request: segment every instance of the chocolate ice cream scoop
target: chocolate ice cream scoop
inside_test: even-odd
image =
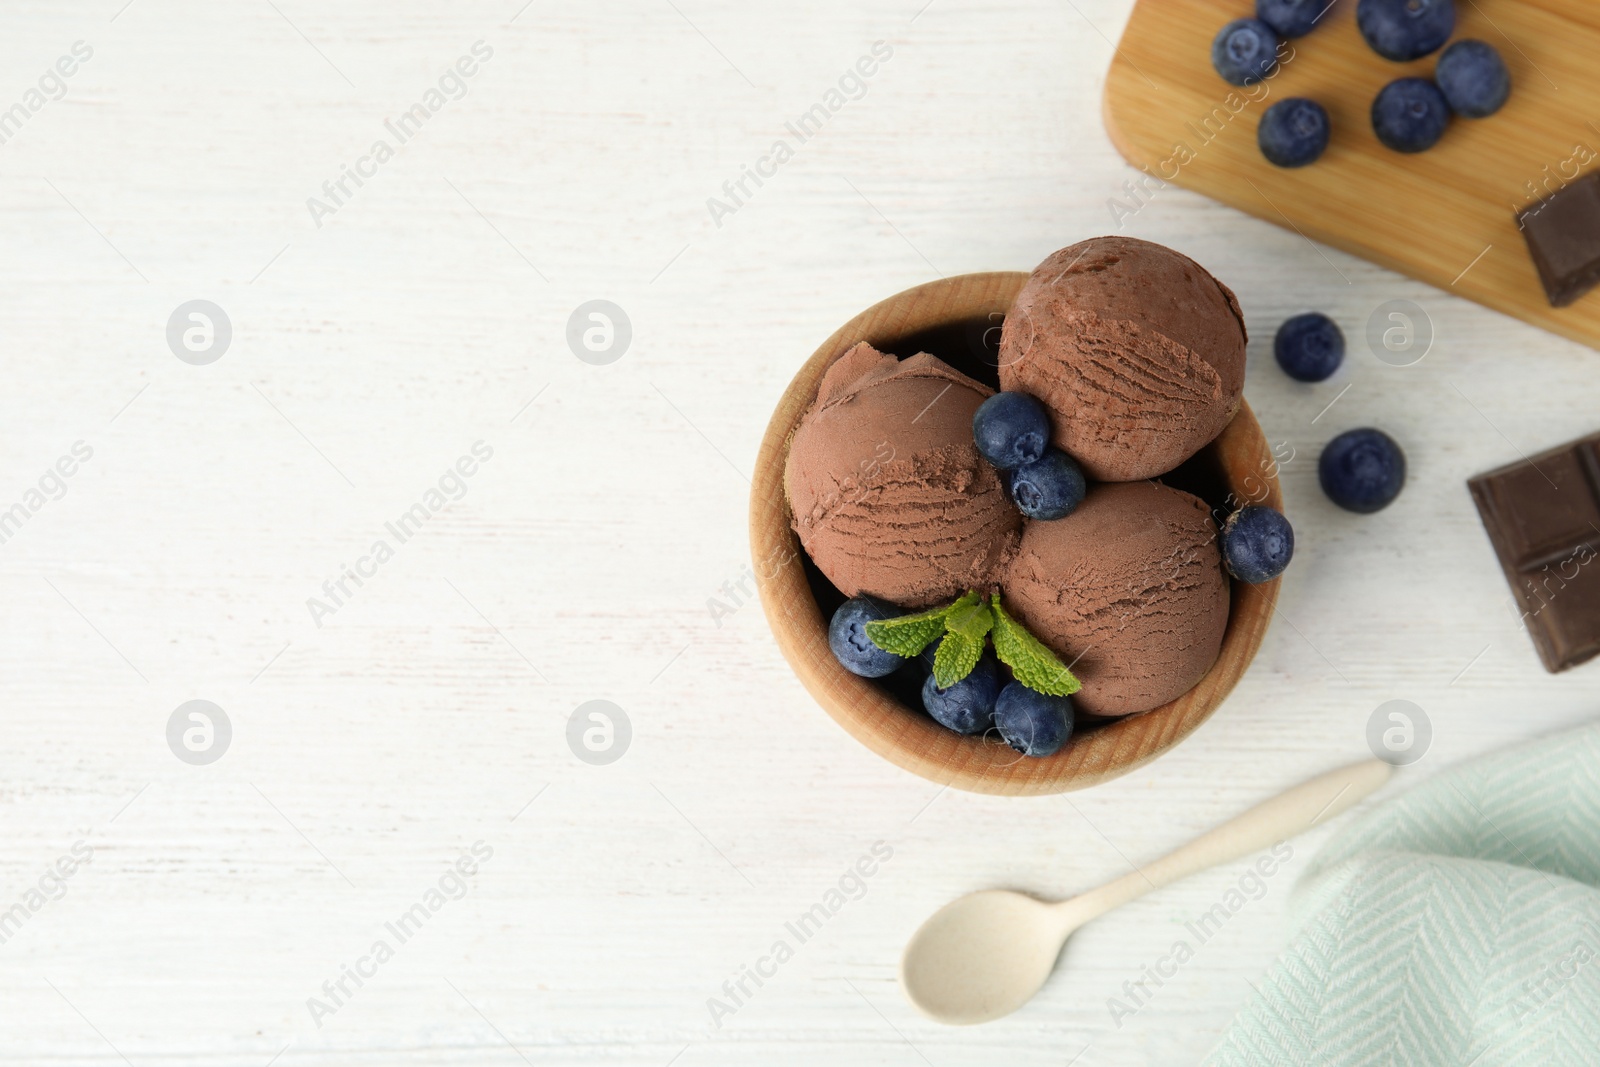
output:
[[[822,380],[817,398],[793,435],[785,467],[785,487],[798,537],[816,566],[847,596],[870,594],[904,607],[925,607],[951,599],[970,588],[990,588],[1015,546],[1023,519],[1006,497],[997,472],[979,455],[972,436],[972,414],[993,391],[925,352],[900,362],[862,342],[832,365]]]
[[[1034,271],[1005,318],[1001,336],[999,373],[1002,389],[1029,392],[1051,409],[1054,444],[1076,458],[1092,479],[1127,482],[1152,477],[1173,469],[1217,436],[1238,410],[1244,377],[1246,333],[1235,295],[1195,262],[1164,246],[1132,238],[1100,237],[1055,252]]]
[[[1229,592],[1216,541],[1217,531],[1206,503],[1193,495],[1153,482],[1095,485],[1075,512],[1059,521],[1026,523],[1020,546],[1002,581],[1006,608],[1067,663],[1083,685],[1073,699],[1076,711],[1095,716],[1122,716],[1152,710],[1185,693],[1204,676],[1218,656],[1229,613]]]

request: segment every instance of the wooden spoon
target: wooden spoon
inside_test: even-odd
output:
[[[986,890],[963,896],[940,909],[922,925],[908,944],[901,961],[900,980],[910,1001],[928,1017],[950,1024],[974,1024],[997,1019],[1020,1008],[1044,985],[1068,936],[1084,924],[1121,905],[1186,876],[1272,846],[1350,808],[1387,782],[1393,769],[1386,761],[1368,760],[1324,774],[1259,805],[1149,865],[1094,890],[1060,903],[1047,903],[1011,890]]]

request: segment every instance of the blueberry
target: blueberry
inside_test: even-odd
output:
[[[995,706],[994,721],[1003,740],[1018,752],[1030,757],[1045,757],[1056,753],[1071,736],[1073,725],[1073,712],[1070,698],[1045,695],[1013,680],[1001,690]]]
[[[1336,437],[1326,445],[1319,459],[1319,480],[1324,493],[1337,505],[1347,510],[1364,514],[1378,511],[1390,504],[1400,493],[1406,478],[1406,460],[1400,446],[1388,435],[1374,428],[1348,430]]]
[[[895,618],[905,613],[893,606],[871,597],[859,596],[846,601],[834,614],[829,626],[829,643],[831,651],[846,669],[862,677],[877,678],[889,675],[905,662],[905,658],[880,648],[867,636],[863,625],[869,621]]]
[[[1468,39],[1451,44],[1440,56],[1435,73],[1435,80],[1452,109],[1463,117],[1474,118],[1485,117],[1499,110],[1509,97],[1511,86],[1509,73],[1498,51],[1486,42]]]
[[[1019,468],[1040,459],[1049,443],[1051,428],[1047,412],[1042,404],[1032,396],[1022,392],[1000,392],[988,398],[978,407],[973,417],[973,435],[978,450],[992,465],[1002,470]]]
[[[1319,18],[1329,5],[1329,0],[1256,0],[1256,14],[1258,19],[1265,23],[1281,37],[1290,38],[1300,37],[1311,32]]]
[[[1345,340],[1337,325],[1323,313],[1309,312],[1288,318],[1278,329],[1274,343],[1274,355],[1282,370],[1295,380],[1303,382],[1321,382],[1330,377],[1340,366],[1345,352]]]
[[[1227,569],[1238,580],[1252,584],[1268,581],[1283,573],[1293,556],[1294,538],[1292,527],[1282,513],[1271,508],[1249,505],[1231,514],[1222,526],[1221,547]]]
[[[1327,111],[1319,104],[1307,98],[1288,98],[1271,105],[1263,114],[1258,126],[1258,145],[1264,157],[1276,166],[1290,168],[1305,166],[1317,160],[1327,147],[1330,136],[1330,123]]]
[[[1001,684],[997,660],[986,652],[971,673],[947,689],[939,689],[932,674],[927,677],[921,689],[924,708],[940,724],[961,734],[980,734],[992,727],[995,707]]]
[[[1082,502],[1087,490],[1086,480],[1078,464],[1058,448],[1049,448],[1039,460],[1019,469],[1006,472],[1006,484],[1012,500],[1027,519],[1052,520],[1066,517]]]
[[[1449,104],[1440,89],[1431,80],[1413,77],[1395,80],[1384,87],[1374,100],[1371,110],[1371,121],[1378,140],[1395,151],[1410,153],[1421,152],[1433,146],[1443,134],[1450,117]]]
[[[1360,32],[1372,49],[1385,58],[1400,62],[1410,61],[1431,53],[1442,46],[1452,33],[1455,25],[1454,0],[1359,0],[1356,16]]]
[[[1213,40],[1211,56],[1213,65],[1219,75],[1231,84],[1243,86],[1262,80],[1277,63],[1278,38],[1270,26],[1260,20],[1245,18],[1230,22],[1221,29]]]

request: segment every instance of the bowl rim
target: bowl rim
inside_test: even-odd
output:
[[[872,305],[841,326],[807,360],[782,393],[760,445],[751,490],[750,533],[756,583],[765,614],[782,653],[807,691],[838,724],[865,746],[896,765],[930,781],[971,792],[1002,795],[1039,795],[1077,790],[1107,781],[1144,765],[1186,738],[1214,713],[1254,659],[1274,613],[1281,578],[1254,586],[1232,580],[1229,621],[1217,660],[1194,688],[1167,704],[1075,736],[1061,752],[1044,759],[1023,758],[998,741],[958,735],[839,665],[828,647],[827,626],[806,578],[783,482],[790,438],[812,404],[826,368],[861,340],[889,350],[910,334],[987,318],[997,324],[1028,277],[1027,272],[988,272],[956,276],[916,286]],[[1276,462],[1250,406],[1242,398],[1236,416],[1209,446],[1226,472],[1253,460],[1263,490],[1249,501],[1283,510]]]

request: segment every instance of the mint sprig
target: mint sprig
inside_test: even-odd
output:
[[[1041,693],[1063,697],[1078,692],[1082,685],[1058,657],[1003,609],[998,593],[986,599],[972,590],[950,604],[894,619],[869,621],[864,628],[869,639],[880,648],[907,658],[921,654],[933,641],[943,638],[934,658],[933,675],[938,688],[947,689],[969,675],[980,659],[987,639],[992,642],[999,659],[1010,667],[1017,681]]]

